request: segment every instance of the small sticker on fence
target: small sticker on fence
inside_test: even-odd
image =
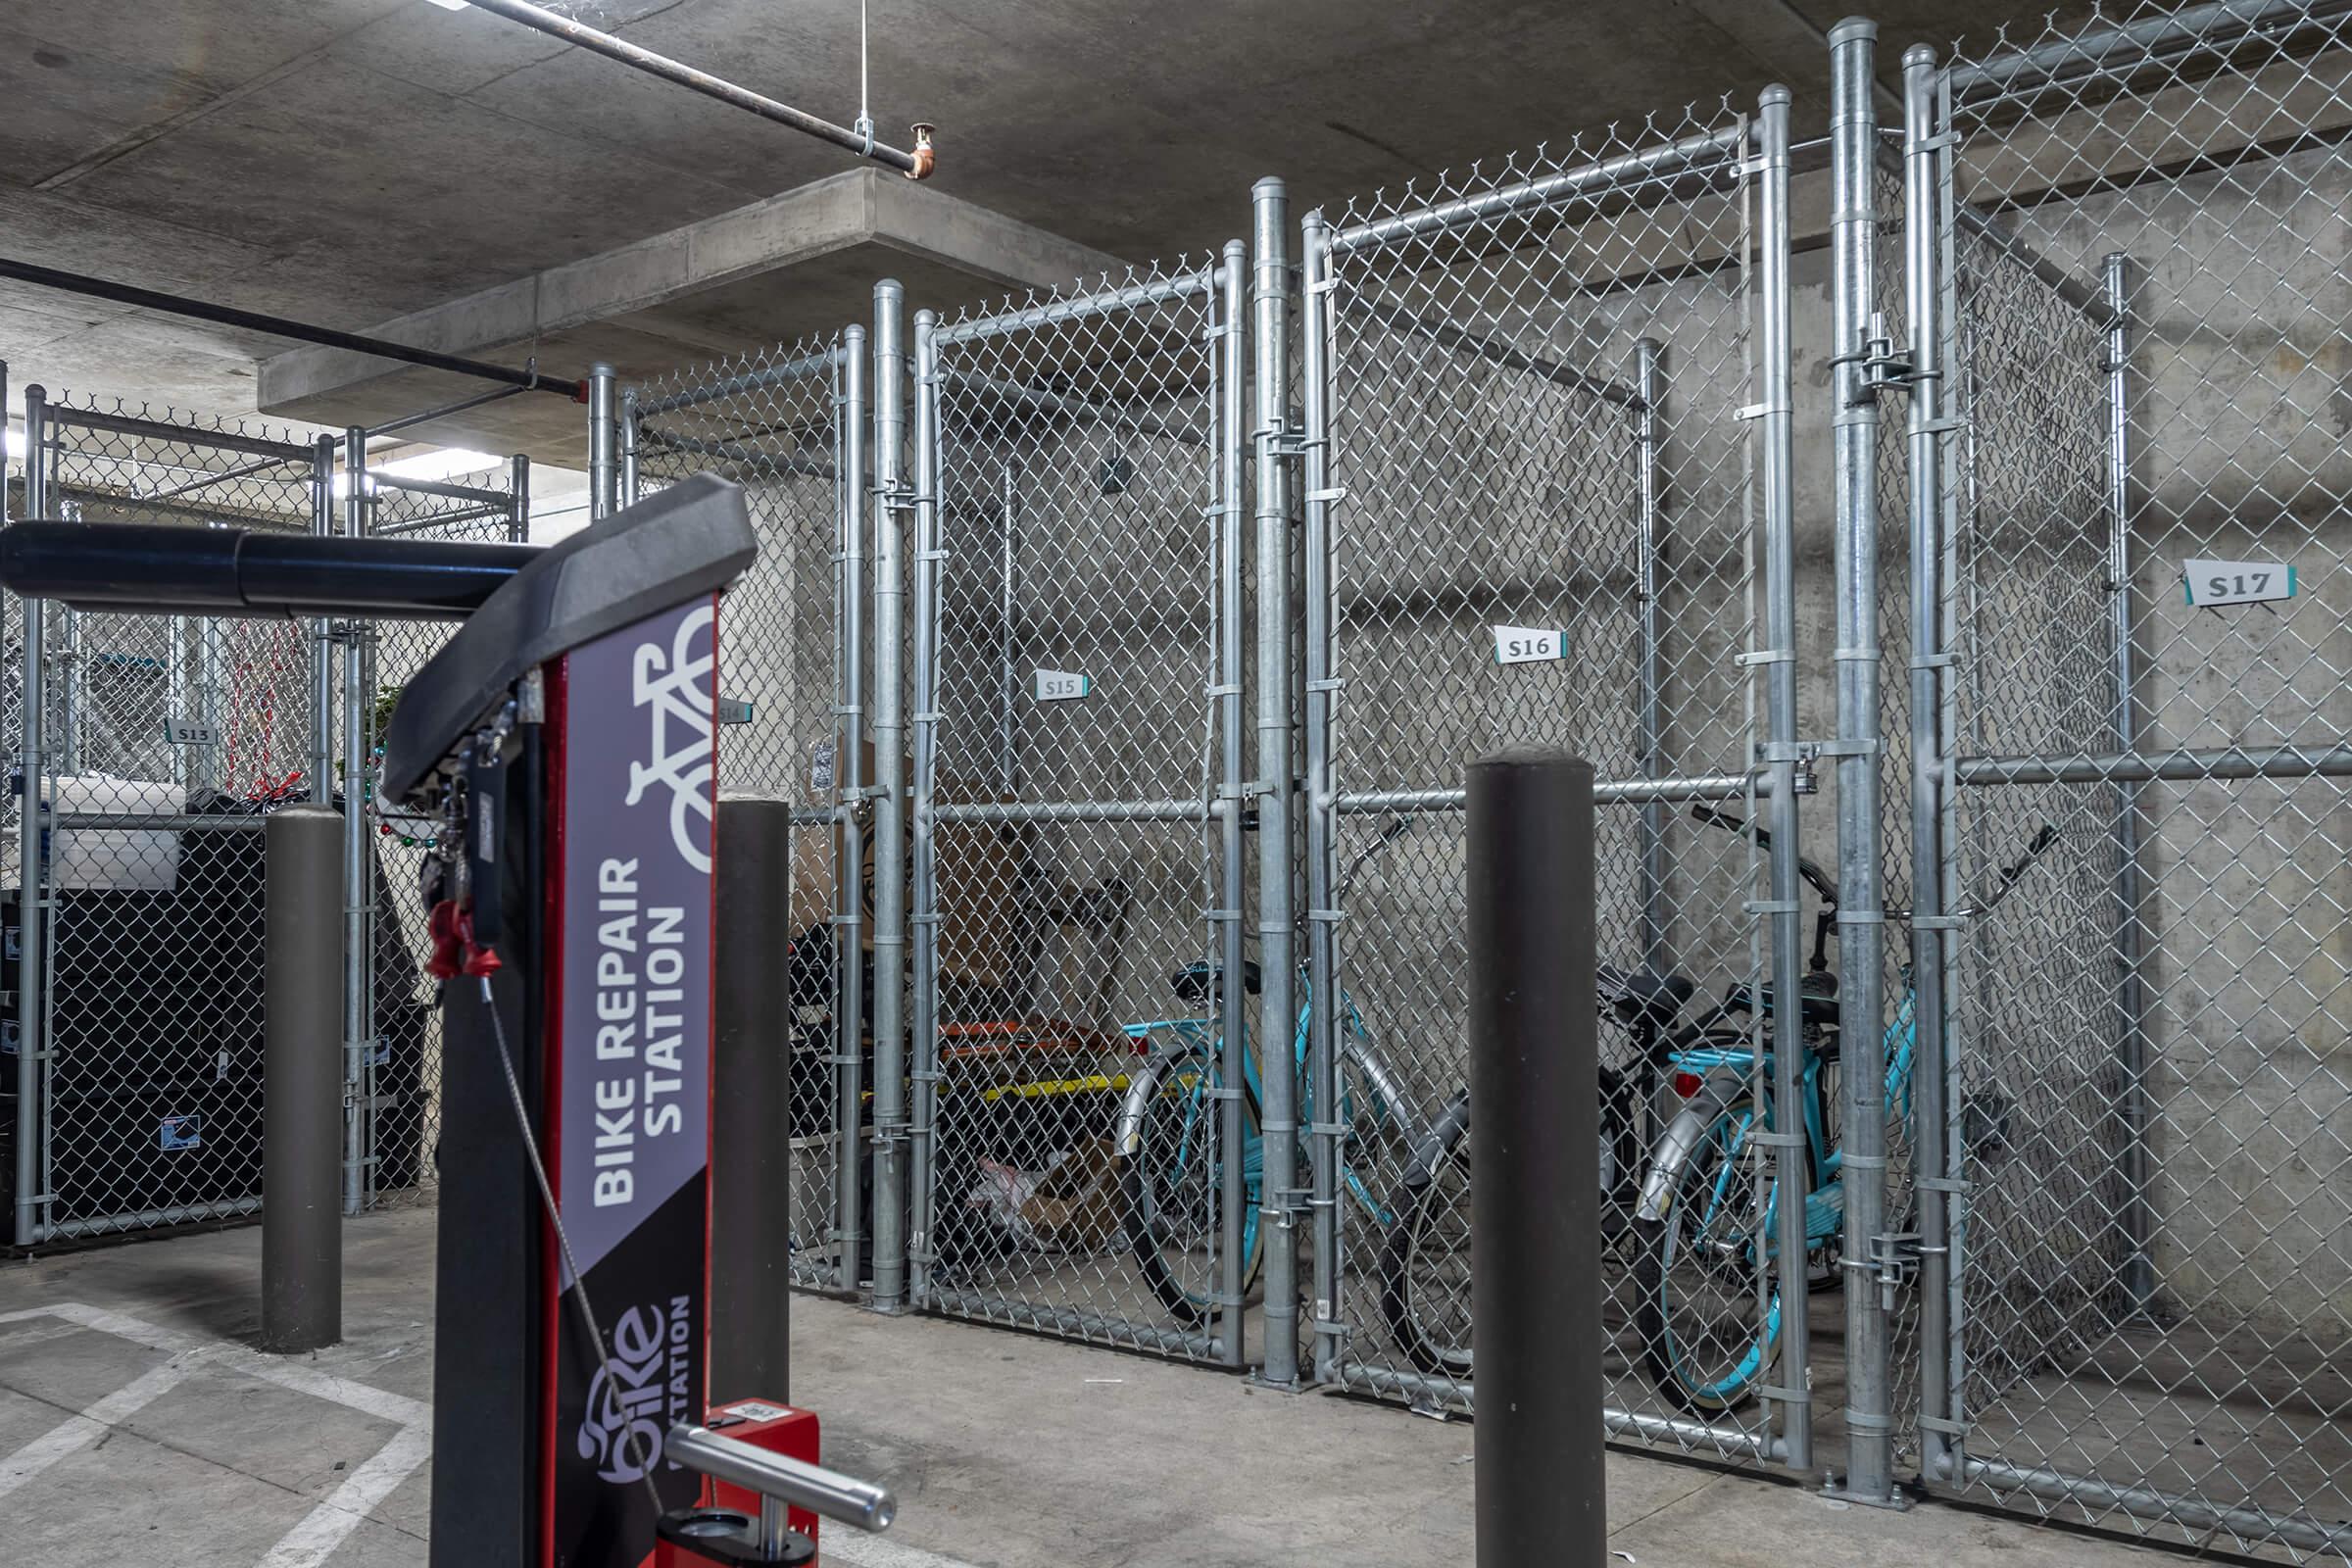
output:
[[[715,700],[716,721],[723,725],[748,725],[754,721],[755,711],[754,704],[749,701],[720,698]]]
[[[192,746],[214,746],[220,744],[220,734],[219,725],[178,717],[168,717],[166,721],[167,740],[169,744]]]
[[[1041,702],[1077,700],[1089,696],[1091,692],[1091,680],[1086,674],[1073,672],[1041,669],[1035,670],[1034,697]]]
[[[1563,630],[1497,625],[1491,628],[1494,635],[1495,662],[1505,665],[1562,660],[1565,656],[1565,638]]]
[[[810,760],[809,786],[812,794],[820,796],[831,794],[836,789],[836,749],[834,743],[816,743],[811,749]]]
[[[202,1148],[201,1117],[195,1113],[165,1115],[159,1122],[159,1144],[162,1152],[178,1152]]]
[[[753,1400],[740,1400],[723,1407],[724,1413],[748,1421],[764,1421],[776,1419],[789,1413],[787,1408],[769,1403]]]
[[[2188,559],[2183,564],[2186,604],[2201,608],[2290,600],[2296,596],[2296,571],[2291,564]]]

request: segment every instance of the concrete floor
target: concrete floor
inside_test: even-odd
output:
[[[246,1348],[256,1327],[260,1230],[248,1227],[0,1265],[0,1560],[60,1568],[149,1560],[184,1568],[416,1568],[426,1560],[432,1211],[378,1215],[346,1228],[346,1342],[314,1357],[268,1358]],[[794,1396],[824,1415],[829,1462],[893,1483],[903,1500],[899,1526],[884,1539],[828,1537],[827,1560],[867,1568],[1224,1568],[1335,1560],[1371,1548],[1379,1561],[1462,1565],[1473,1561],[1471,1500],[1475,1428],[1348,1399],[1256,1393],[1225,1375],[945,1321],[886,1319],[835,1301],[796,1300]],[[2154,1552],[1931,1505],[1898,1514],[1844,1507],[1788,1487],[1612,1453],[1607,1473],[1615,1560],[1691,1568],[1769,1564],[2049,1568],[2162,1562]]]

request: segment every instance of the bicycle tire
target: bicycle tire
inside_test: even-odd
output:
[[[1706,1371],[1695,1369],[1693,1336],[1678,1318],[1671,1279],[1681,1256],[1689,1256],[1685,1224],[1694,1202],[1701,1214],[1736,1212],[1720,1203],[1725,1192],[1757,1193],[1760,1184],[1740,1182],[1722,1167],[1725,1145],[1717,1131],[1735,1126],[1733,1158],[1745,1157],[1757,1112],[1752,1102],[1743,1101],[1723,1110],[1674,1175],[1665,1218],[1634,1220],[1636,1325],[1645,1375],[1662,1396],[1682,1409],[1701,1416],[1728,1413],[1750,1403],[1775,1361],[1782,1300],[1776,1278],[1767,1286],[1766,1306],[1758,1322],[1727,1343]],[[1760,1185],[1761,1202],[1742,1195],[1732,1201],[1745,1208],[1748,1235],[1772,1223],[1774,1186],[1768,1180]],[[1743,1260],[1749,1275],[1727,1298],[1754,1298],[1752,1269],[1771,1266],[1769,1252]],[[1692,1183],[1702,1183],[1715,1201],[1702,1201],[1691,1193]],[[1728,1272],[1728,1265],[1700,1263],[1701,1271]]]
[[[1165,1085],[1147,1102],[1137,1154],[1121,1157],[1121,1228],[1137,1268],[1168,1315],[1182,1329],[1207,1328],[1217,1312],[1213,1280],[1200,1279],[1198,1290],[1169,1265],[1164,1238],[1154,1232],[1152,1195],[1146,1190],[1152,1167],[1152,1154],[1163,1133],[1153,1125],[1157,1111],[1191,1097],[1211,1112],[1217,1102],[1191,1087],[1170,1093],[1171,1085]],[[1247,1298],[1263,1267],[1259,1216],[1262,1177],[1251,1177],[1248,1169],[1248,1151],[1262,1148],[1255,1105],[1247,1094],[1241,1100],[1245,1166],[1241,1294]],[[1212,1167],[1210,1177],[1221,1180],[1221,1173]]]
[[[1466,1123],[1445,1148],[1437,1170],[1427,1179],[1402,1183],[1387,1204],[1392,1218],[1378,1263],[1383,1317],[1394,1343],[1415,1368],[1427,1375],[1462,1381],[1472,1377],[1475,1346],[1435,1331],[1435,1317],[1425,1310],[1425,1273],[1418,1265],[1425,1244],[1460,1252],[1466,1266],[1469,1243]],[[1458,1299],[1463,1329],[1472,1329],[1471,1295],[1466,1268],[1454,1272],[1459,1287],[1448,1292],[1448,1306]],[[1459,1174],[1458,1201],[1448,1175]]]

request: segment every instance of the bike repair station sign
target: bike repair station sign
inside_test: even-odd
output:
[[[606,1343],[603,1362],[589,1347],[559,1252],[551,1291],[556,1422],[549,1437],[555,1485],[547,1527],[553,1561],[570,1568],[636,1568],[654,1549],[655,1513],[645,1484],[649,1474],[667,1508],[694,1502],[700,1477],[662,1458],[663,1437],[673,1424],[705,1413],[710,1061],[712,1048],[712,836],[715,800],[715,601],[704,598],[585,645],[566,656],[564,682],[559,1032],[550,1054],[559,1211]]]

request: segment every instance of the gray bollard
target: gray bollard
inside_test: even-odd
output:
[[[1510,749],[1472,763],[1467,778],[1467,864],[1473,1256],[1477,1371],[1475,1513],[1478,1568],[1599,1568],[1607,1561],[1601,1400],[1603,1388],[1597,1141],[1593,769],[1560,751]]]
[[[261,1348],[275,1352],[302,1352],[331,1345],[340,1339],[343,1081],[342,998],[343,822],[337,811],[305,804],[272,812],[265,823],[264,985],[265,1042]]]
[[[791,1211],[790,906],[791,811],[785,800],[722,794],[715,825],[715,867],[714,1041],[711,1145],[711,1236],[709,1391],[713,1403],[744,1397],[788,1398]]]

